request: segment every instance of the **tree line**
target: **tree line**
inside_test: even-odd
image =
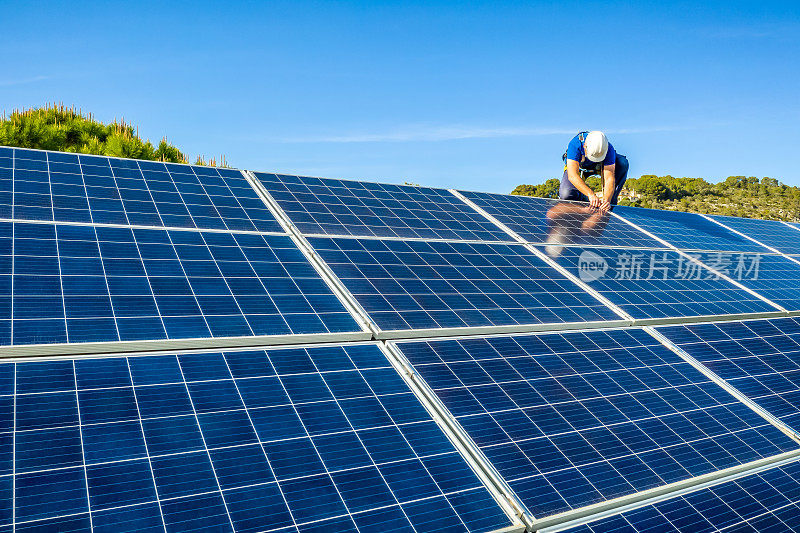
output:
[[[638,178],[628,178],[619,199],[619,204],[651,208],[777,220],[800,221],[800,188],[787,185],[774,178],[762,177],[731,176],[717,183],[711,183],[702,178],[675,177],[671,176],[642,175]],[[537,185],[518,185],[511,194],[534,196],[548,198],[558,198],[559,180],[554,178]],[[586,182],[594,191],[601,191],[600,177],[589,177]]]

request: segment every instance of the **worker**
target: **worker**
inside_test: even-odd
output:
[[[626,179],[629,165],[626,157],[616,152],[602,131],[592,131],[582,132],[572,138],[563,157],[564,165],[564,173],[560,183],[559,196],[562,200],[574,200],[588,202],[590,207],[606,211],[610,210],[612,206],[617,204],[618,198]],[[600,197],[586,184],[585,179],[592,175],[600,175],[604,186]]]

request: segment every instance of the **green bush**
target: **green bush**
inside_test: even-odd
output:
[[[91,114],[84,114],[80,111],[60,105],[49,105],[44,107],[25,110],[16,110],[9,115],[0,117],[0,145],[28,148],[161,161],[179,163],[187,163],[187,157],[176,147],[163,139],[156,148],[148,141],[141,139],[133,126],[123,121],[116,121],[105,124],[94,119]]]

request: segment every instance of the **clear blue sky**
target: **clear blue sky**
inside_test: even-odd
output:
[[[83,108],[105,122],[122,116],[137,125],[142,136],[158,141],[164,134],[191,156],[224,154],[235,167],[274,171],[507,192],[520,183],[536,183],[561,174],[561,155],[572,133],[581,129],[604,129],[620,152],[629,156],[632,176],[650,173],[705,177],[714,180],[737,174],[775,177],[800,186],[800,9],[797,2],[613,2],[234,2],[69,2],[33,3],[2,0],[0,106],[5,110],[57,101]]]

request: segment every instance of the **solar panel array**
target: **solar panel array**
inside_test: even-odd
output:
[[[462,192],[468,199],[509,228],[527,242],[540,247],[557,262],[634,318],[674,318],[695,316],[769,312],[776,310],[797,310],[800,303],[800,261],[780,255],[772,247],[777,245],[780,252],[791,253],[800,241],[800,231],[783,223],[723,217],[714,217],[721,223],[697,214],[617,206],[612,213],[602,213],[581,203],[481,193]],[[587,270],[587,263],[602,264],[602,272]],[[721,279],[720,275],[729,277],[740,285]],[[742,286],[759,294],[748,293]]]
[[[611,330],[603,331],[400,343],[399,347],[535,516],[546,516],[795,449],[796,443],[642,330]]]
[[[6,459],[0,490],[3,526],[60,530],[168,530],[300,531],[313,525],[332,531],[355,531],[372,528],[387,531],[460,529],[466,531],[485,531],[507,525],[508,519],[374,343],[332,347],[96,358],[0,364],[3,405],[14,406],[4,424],[3,454]]]
[[[121,531],[415,531],[519,532],[553,516],[564,524],[589,504],[613,505],[602,521],[589,520],[578,531],[800,527],[797,514],[798,442],[800,379],[800,322],[793,318],[762,318],[800,310],[799,229],[789,224],[620,207],[604,214],[575,202],[328,179],[0,147],[0,465],[0,530]],[[658,486],[669,491],[621,514],[612,514],[641,492]],[[729,468],[733,479],[696,491],[699,481]]]

